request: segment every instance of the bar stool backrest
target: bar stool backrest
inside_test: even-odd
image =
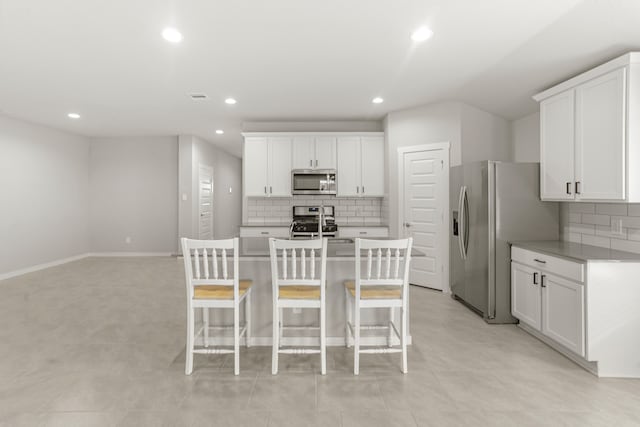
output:
[[[402,299],[406,300],[408,287],[412,242],[413,238],[394,240],[373,240],[356,238],[355,243],[356,249],[355,253],[356,259],[356,283],[355,296],[356,300],[360,299],[361,286],[395,286],[402,287]]]
[[[326,276],[327,238],[307,240],[285,240],[270,238],[270,250],[273,292],[274,300],[279,297],[279,286],[320,286],[322,298],[324,300]]]

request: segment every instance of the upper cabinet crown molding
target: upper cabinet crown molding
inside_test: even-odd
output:
[[[314,137],[333,136],[337,137],[346,136],[357,136],[361,137],[366,136],[384,136],[384,132],[359,132],[351,131],[349,132],[243,132],[242,136],[246,138],[249,137],[285,137],[308,136]]]
[[[640,202],[640,52],[631,52],[568,80],[534,96],[540,103],[540,195],[542,200],[571,201],[612,201],[634,203]]]

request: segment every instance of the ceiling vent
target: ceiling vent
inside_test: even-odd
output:
[[[193,93],[188,95],[194,100],[203,100],[207,99],[207,95],[202,93]]]

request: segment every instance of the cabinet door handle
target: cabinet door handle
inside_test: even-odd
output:
[[[582,184],[578,181],[576,181],[575,186],[575,194],[581,194],[580,188],[580,184]]]
[[[536,258],[536,259],[533,260],[537,262],[539,263],[546,264],[546,261],[542,260]]]
[[[571,186],[571,182],[567,182],[566,185],[566,193],[570,195],[572,194],[571,190],[572,184]]]
[[[357,186],[357,194],[361,193],[360,192],[360,188],[361,187]]]
[[[264,189],[264,193],[267,194],[267,188],[265,185]]]
[[[535,272],[533,274],[533,284],[536,285],[538,284],[538,274],[539,273]]]
[[[315,166],[318,167],[318,161],[316,158],[315,162]]]
[[[268,187],[270,188],[270,193],[272,194],[273,193],[272,188],[272,186]]]
[[[541,277],[541,283],[540,283],[542,288],[545,288],[546,287],[545,280],[546,275],[542,274]]]
[[[365,188],[366,187],[362,186],[362,191],[363,195],[365,192]]]
[[[313,160],[310,159],[310,167],[313,167]]]

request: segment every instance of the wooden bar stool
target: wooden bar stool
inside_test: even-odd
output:
[[[278,353],[299,354],[321,353],[321,374],[326,375],[326,265],[327,239],[303,240],[280,240],[272,238],[269,241],[270,249],[273,295],[273,329],[272,372],[274,376],[278,371]],[[320,344],[319,349],[305,348],[282,348],[281,344],[284,330],[301,329],[320,330]],[[310,308],[319,309],[319,327],[288,327],[283,325],[283,312],[284,308]]]
[[[412,238],[397,240],[367,240],[358,238],[355,242],[355,280],[345,281],[346,316],[345,343],[348,347],[353,341],[354,349],[354,375],[359,375],[359,357],[361,353],[402,353],[402,372],[407,374],[407,351],[406,347],[409,267],[411,255]],[[360,325],[361,310],[365,308],[389,308],[389,320],[388,325]],[[377,347],[361,348],[360,335],[362,329],[369,330],[374,330],[378,329],[387,330],[387,347]],[[401,308],[401,324],[400,332],[394,322],[394,308]],[[363,250],[367,251],[367,270],[365,275],[362,274],[362,262],[361,254]],[[394,335],[400,340],[400,348],[394,348],[392,344]],[[371,273],[375,262],[375,274]]]
[[[187,294],[187,305],[188,311],[185,374],[190,375],[193,370],[193,354],[219,354],[234,353],[234,374],[239,375],[239,349],[240,339],[244,334],[246,347],[249,346],[251,331],[251,280],[239,280],[239,239],[215,240],[196,240],[181,238],[184,259]],[[233,329],[233,349],[218,347],[213,348],[209,346],[211,329],[220,330]],[[209,308],[222,308],[233,309],[234,325],[210,326],[209,321]],[[195,309],[202,309],[203,323],[195,334]],[[240,305],[244,300],[244,325],[239,325]],[[195,347],[196,339],[202,336],[203,346]],[[231,277],[228,270],[230,261],[232,265]]]

